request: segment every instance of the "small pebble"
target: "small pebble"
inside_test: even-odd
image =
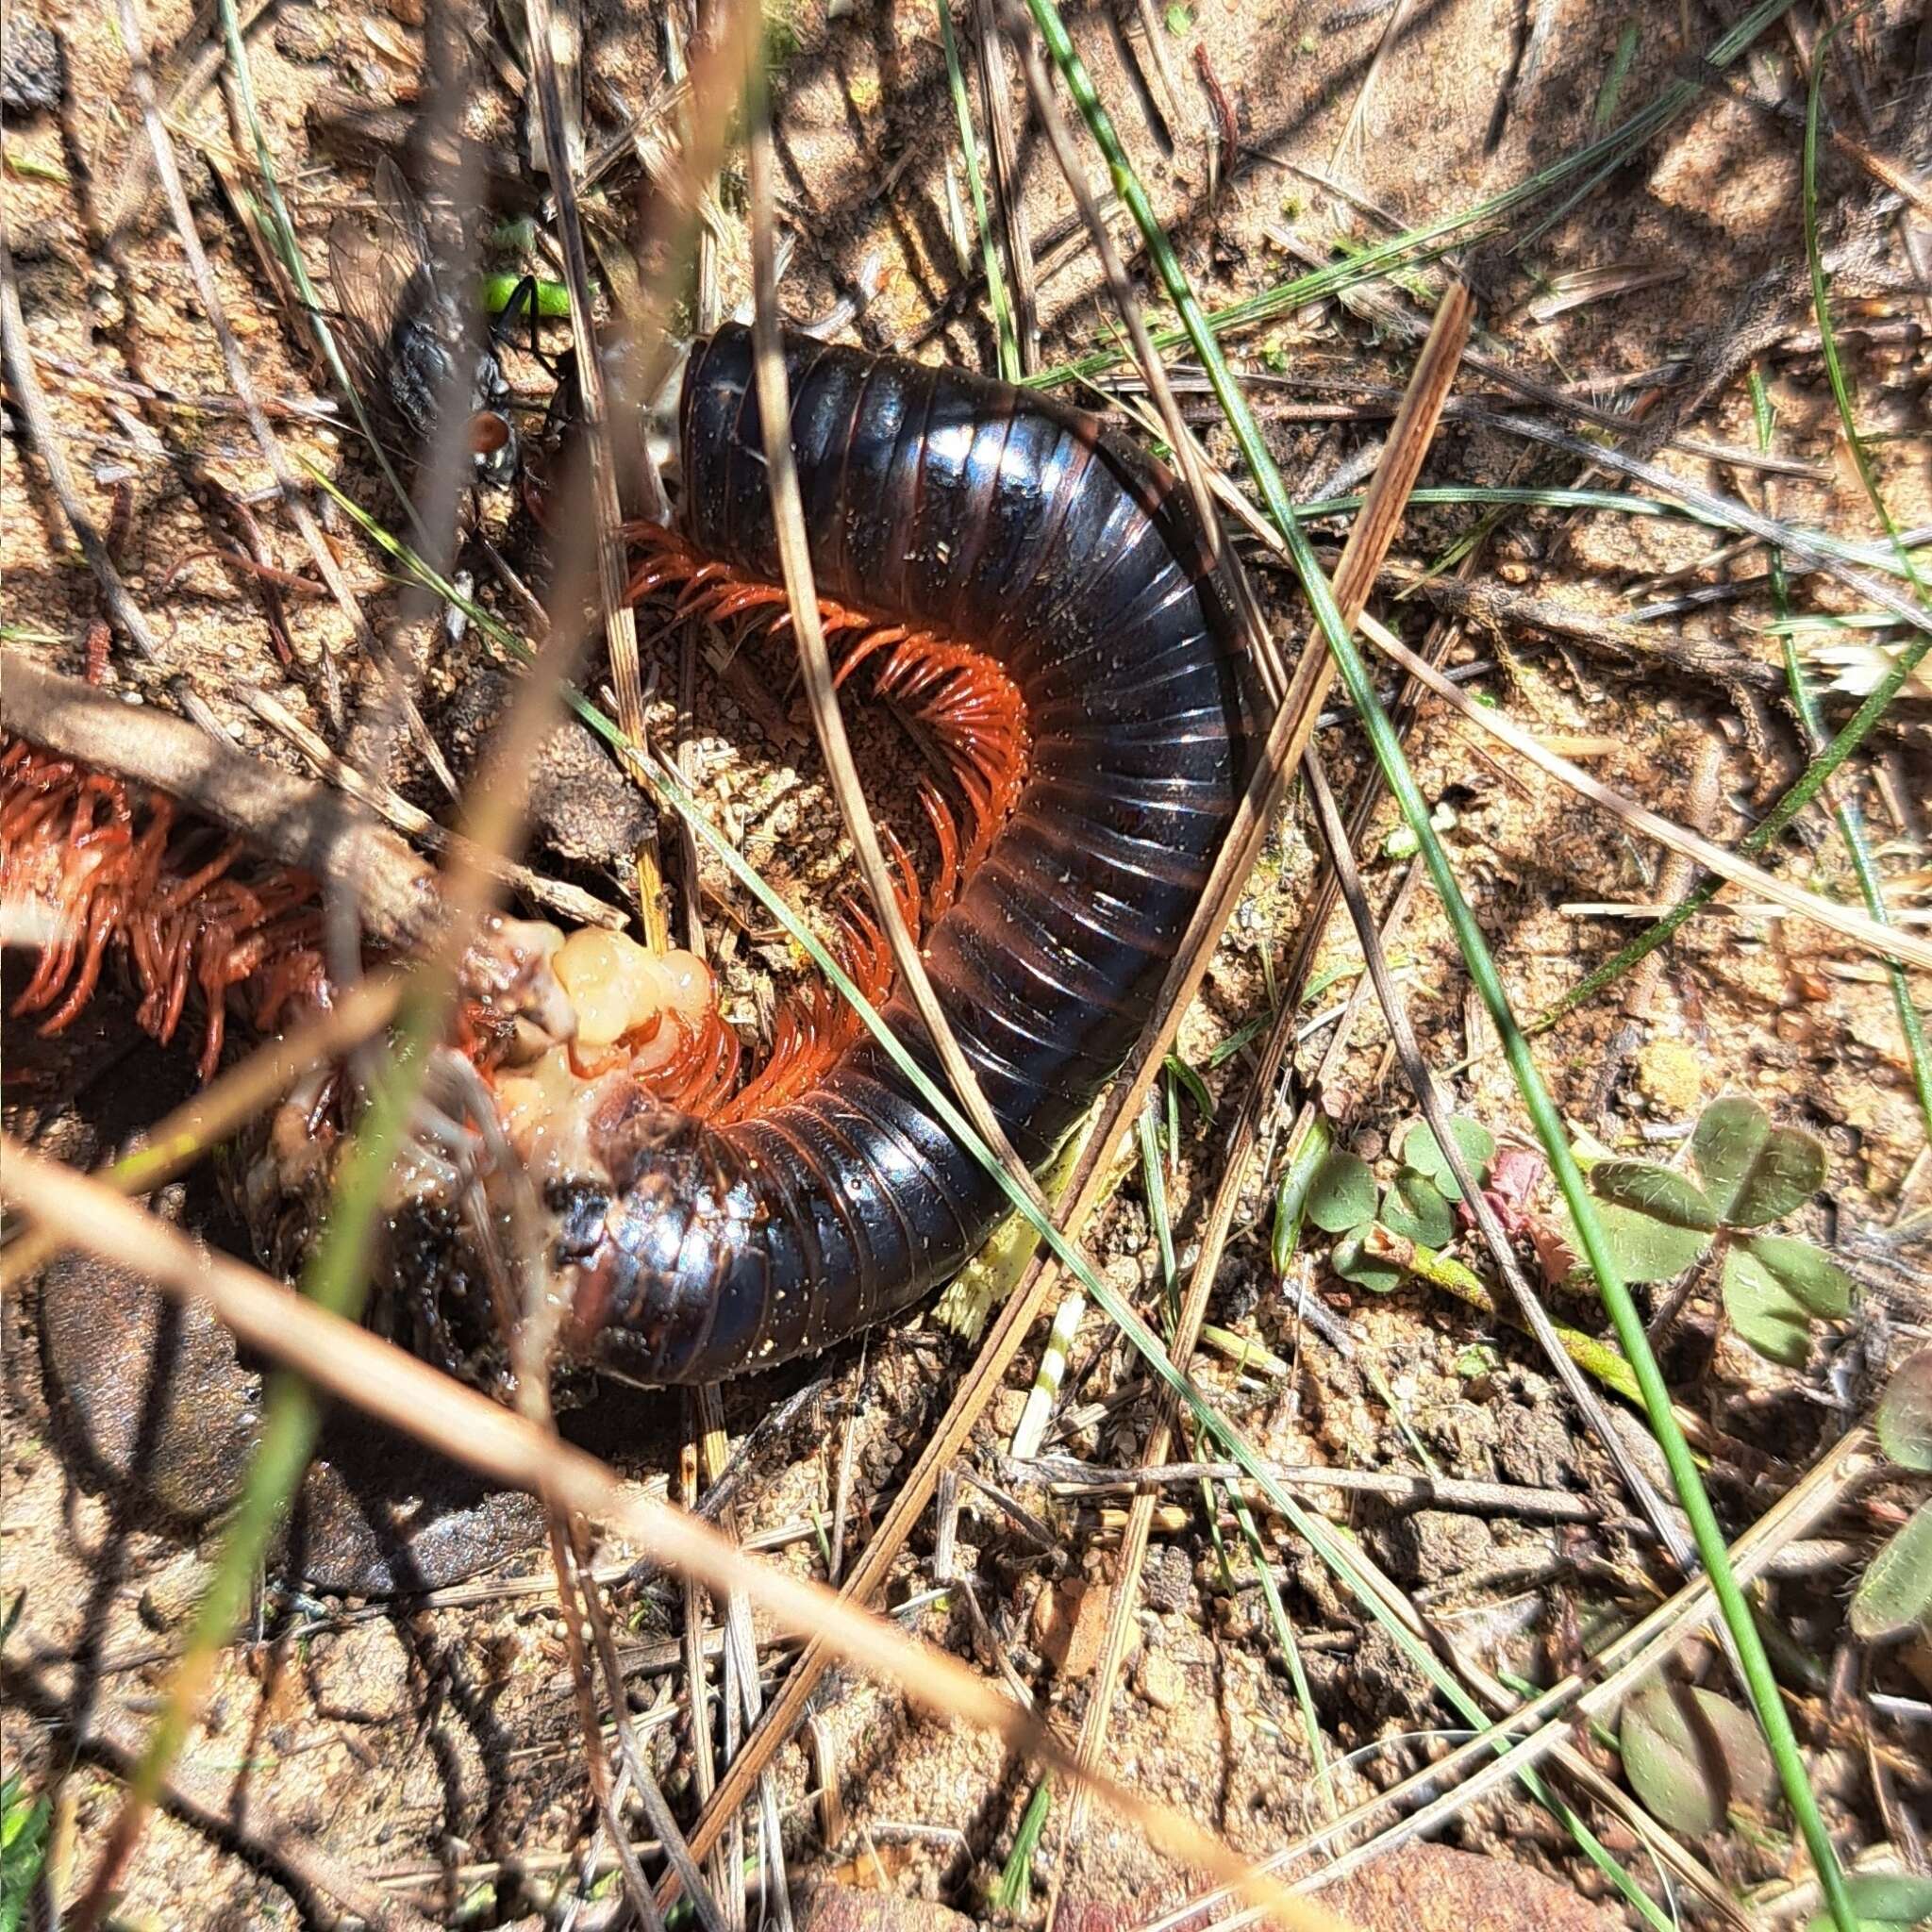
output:
[[[0,54],[0,108],[12,114],[25,115],[56,108],[68,92],[66,67],[62,47],[51,29],[42,24],[10,17]]]

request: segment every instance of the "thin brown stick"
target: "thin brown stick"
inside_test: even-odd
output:
[[[242,838],[267,858],[356,888],[365,929],[385,947],[400,950],[421,941],[438,923],[441,901],[434,868],[342,796],[242,753],[223,734],[212,735],[158,709],[130,707],[115,694],[43,670],[18,651],[0,652],[0,721],[8,730],[43,748],[164,791]]]
[[[1124,1075],[1110,1092],[1054,1218],[1064,1238],[1074,1242],[1108,1191],[1119,1153],[1158,1075],[1180,1019],[1204,978],[1216,943],[1287,795],[1294,769],[1310,737],[1333,667],[1324,653],[1305,652],[1267,736],[1232,826],[1155,1003],[1154,1013]],[[876,1594],[934,1491],[940,1472],[957,1456],[1003,1378],[1058,1277],[1058,1264],[1049,1256],[1037,1256],[1002,1310],[918,1461],[846,1579],[841,1596],[861,1605]],[[802,1720],[809,1696],[831,1658],[827,1646],[814,1641],[805,1652],[691,1832],[693,1850],[702,1857],[747,1793],[757,1774]],[[1335,579],[1336,598],[1345,619],[1353,620],[1364,607],[1397,519],[1365,506]],[[1469,298],[1457,288],[1446,301],[1439,325],[1444,346],[1417,368],[1440,391],[1454,368],[1453,341],[1468,325]],[[1390,458],[1373,488],[1407,494],[1419,471],[1428,438],[1412,433],[1402,441],[1403,460]]]
[[[1455,283],[1439,312],[1338,571],[1334,589],[1343,623],[1353,627],[1362,617],[1368,592],[1400,523],[1453,380],[1472,308],[1466,291]],[[1079,1760],[1090,1767],[1102,1761],[1115,1690],[1135,1629],[1140,1576],[1153,1524],[1155,1498],[1151,1493],[1135,1496],[1116,1569],[1117,1592],[1080,1739]],[[1214,1271],[1196,1266],[1176,1320],[1172,1353],[1177,1367],[1187,1369],[1205,1319]],[[1149,1463],[1167,1461],[1179,1419],[1178,1403],[1164,1400],[1143,1454]],[[1306,717],[1310,727],[1336,670],[1329,653],[1307,652],[1301,669],[1317,662]],[[1065,1815],[1062,1846],[1076,1835],[1082,1802],[1077,1795]],[[1309,733],[1304,732],[1294,749],[1298,759],[1306,757]]]
[[[627,736],[641,743],[644,737],[644,703],[634,610],[624,598],[625,573],[616,472],[611,451],[604,372],[593,324],[588,258],[573,177],[554,37],[557,25],[551,0],[526,0],[530,71],[551,170],[570,308],[585,443],[588,450],[591,502],[596,524],[595,558],[620,723]],[[665,521],[670,511],[654,466],[645,460],[642,475],[648,495],[643,508],[656,521]]]
[[[1268,1474],[1284,1488],[1336,1491],[1374,1495],[1394,1506],[1509,1515],[1531,1521],[1604,1524],[1602,1503],[1580,1492],[1355,1468],[1267,1463]],[[1184,1487],[1208,1481],[1235,1486],[1257,1511],[1273,1511],[1272,1504],[1238,1463],[1189,1462],[1123,1468],[1099,1466],[1062,1457],[1040,1457],[1029,1461],[1010,1460],[1005,1465],[1015,1480],[1043,1481],[1052,1494],[1075,1498],[1139,1492],[1144,1489]]]
[[[921,1707],[991,1729],[1011,1747],[1079,1777],[1070,1749],[963,1664],[817,1585],[744,1556],[711,1527],[668,1506],[638,1495],[592,1457],[359,1327],[315,1307],[234,1259],[213,1254],[97,1184],[0,1138],[0,1194],[36,1221],[54,1224],[93,1253],[137,1270],[172,1296],[208,1309],[244,1344],[296,1369],[325,1393],[358,1407],[498,1484],[531,1492],[553,1510],[604,1521],[674,1568],[696,1574],[720,1593],[741,1588],[782,1627],[812,1637],[854,1666],[895,1684]],[[1333,1917],[1252,1877],[1250,1865],[1192,1820],[1096,1774],[1086,1778],[1166,1853],[1235,1883],[1289,1928],[1341,1932]]]
[[[1785,689],[1784,674],[1774,666],[1744,658],[1729,648],[1669,635],[1658,626],[1633,624],[1618,616],[1510,590],[1500,584],[1429,574],[1414,565],[1392,559],[1382,571],[1383,586],[1406,598],[1413,596],[1453,615],[1462,616],[1500,633],[1507,625],[1525,627],[1604,653],[1656,666],[1672,675],[1690,674],[1721,689],[1740,687],[1769,697]]]
[[[333,751],[324,740],[267,691],[243,688],[238,695],[260,721],[293,745],[326,782],[358,801],[405,837],[420,840],[432,850],[446,853],[454,849],[459,837],[387,785],[373,781]],[[516,860],[491,854],[480,858],[493,878],[571,923],[622,930],[629,924],[628,915],[584,889],[540,873]]]

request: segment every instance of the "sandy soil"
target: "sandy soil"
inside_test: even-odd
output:
[[[457,1600],[368,1607],[272,1571],[258,1619],[220,1666],[182,1776],[220,1809],[245,1793],[239,1832],[163,1815],[129,1868],[119,1920],[132,1926],[330,1924],[341,1907],[276,1855],[285,1834],[439,1924],[531,1924],[594,1821],[541,1539]],[[1501,0],[1424,0],[1381,62],[1357,139],[1347,130],[1387,17],[1337,25],[1321,0],[1168,7],[1156,33],[1180,87],[1171,103],[1139,25],[1071,17],[1102,92],[1203,294],[1221,305],[1298,272],[1286,237],[1324,256],[1464,208],[1554,163],[1654,95],[1685,53],[1677,8],[1556,0],[1530,18]],[[208,553],[227,541],[208,479],[245,496],[271,479],[243,425],[159,195],[127,187],[144,146],[125,58],[108,14],[16,6],[9,31],[58,31],[68,68],[60,110],[8,117],[6,218],[21,300],[59,437],[131,591],[154,622],[168,660],[251,750],[300,764],[242,699],[261,689],[325,730],[317,667],[331,654],[355,686],[364,661],[333,604],[291,597],[292,673],[272,652],[257,590]],[[1695,357],[1763,311],[1786,324],[1759,364],[1780,452],[1807,474],[1766,475],[1710,448],[1755,445],[1751,399],[1732,378],[1654,457],[1668,470],[1817,528],[1873,531],[1799,304],[1799,129],[1707,94],[1577,210],[1530,240],[1525,218],[1464,260],[1482,302],[1479,347],[1544,384],[1586,384],[1607,408],[1651,393],[1643,374]],[[1719,913],[1692,924],[1674,948],[1608,1108],[1595,1118],[1604,1055],[1624,1016],[1599,1002],[1541,1041],[1538,1059],[1572,1121],[1632,1147],[1724,1091],[1751,1093],[1825,1140],[1832,1161],[1823,1202],[1795,1225],[1853,1258],[1926,1196],[1924,1141],[1883,974],[1850,945],[1794,922]],[[32,1296],[6,1304],[7,1749],[38,1781],[58,1780],[56,1884],[90,1869],[117,1803],[115,1740],[138,1740],[213,1547],[212,1510],[135,1493],[53,1385]],[[948,230],[955,128],[931,11],[787,0],[770,8],[786,223],[797,241],[784,294],[799,317],[878,277],[856,334],[991,367],[991,338]],[[1281,1304],[1268,1263],[1265,1197],[1245,1209],[1217,1290],[1215,1315],[1294,1359],[1276,1381],[1203,1374],[1266,1456],[1574,1490],[1624,1515],[1617,1479],[1513,1329],[1412,1290],[1383,1299],[1314,1276],[1355,1347],[1351,1362],[1304,1334]],[[1324,1815],[1298,1707],[1250,1563],[1220,1569],[1191,1491],[1147,1565],[1139,1641],[1113,1722],[1112,1768],[1264,1854]],[[1790,721],[1752,668],[1775,667],[1762,595],[1657,625],[1732,661],[1726,676],[1472,624],[1459,655],[1489,661],[1476,687],[1612,784],[1674,818],[1706,750],[1722,752],[1710,832],[1732,844],[1799,767]],[[1027,1769],[985,1740],[835,1677],[822,1695],[814,1755],[779,1755],[787,1856],[979,1915],[1033,1790]],[[1562,909],[1658,897],[1658,855],[1436,707],[1419,724],[1410,755],[1522,1013],[1539,1010],[1637,929]],[[729,1386],[734,1437],[814,1375],[812,1407],[762,1444],[740,1508],[746,1533],[795,1527],[776,1559],[823,1576],[809,1518],[831,1509],[849,1457],[848,1555],[935,1422],[968,1353],[923,1318],[821,1363]],[[1410,1589],[1525,1675],[1559,1667],[1579,1627],[1664,1587],[1655,1557],[1616,1527],[1584,1535],[1507,1517],[1321,1506]],[[724,676],[701,661],[687,718],[676,640],[656,641],[653,728],[682,737],[704,798],[780,891],[823,914],[845,874],[843,841],[780,652]],[[1029,1494],[1060,1538],[1049,1557],[970,1488],[954,1574],[974,1579],[1001,1658],[953,1593],[909,1627],[1014,1674],[1070,1732],[1089,1694],[1091,1633],[1119,1540],[1108,1512]],[[271,7],[248,46],[267,134],[309,253],[368,181],[310,147],[310,105],[325,89],[404,95],[418,77],[414,1]],[[1425,1763],[1446,1720],[1420,1679],[1279,1524],[1268,1525],[1342,1806]],[[1478,553],[1475,579],[1597,616],[1750,575],[1709,530],[1676,521],[1520,512]],[[1668,1367],[1735,1458],[1712,1473],[1736,1527],[1760,1513],[1840,1426],[1823,1352],[1803,1376],[1770,1371],[1692,1301]],[[1318,303],[1242,335],[1242,364],[1291,488],[1324,495],[1375,421],[1307,421],[1308,405],[1405,381],[1411,351],[1346,304]],[[173,114],[203,242],[242,351],[265,393],[291,403],[326,395],[216,178],[253,176],[218,86]],[[14,1129],[76,1161],[159,1111],[168,1065],[101,1005],[57,1053],[8,1029],[14,1058],[48,1083],[22,1093]],[[1298,806],[1273,838],[1180,1038],[1193,1065],[1266,1008],[1301,933],[1317,865]],[[99,605],[9,412],[0,568],[8,641],[75,672]],[[1509,1136],[1527,1128],[1425,888],[1394,948],[1421,1039],[1457,1109]],[[559,794],[532,862],[615,901],[635,891],[626,857],[652,822],[579,741],[555,748]],[[1862,417],[1902,526],[1932,523],[1924,333],[1852,340]],[[1111,1818],[1093,1814],[1072,1851],[1065,1897],[1135,1924],[1193,1886]],[[1319,1100],[1340,1140],[1374,1160],[1413,1110],[1372,1002]],[[730,1017],[748,1031],[799,963],[720,869],[703,874]],[[1108,1465],[1137,1456],[1150,1423],[1146,1398],[1104,1407],[1131,1365],[1093,1314],[1058,1449]],[[1874,839],[1923,879],[1929,758],[1923,700],[1877,741]],[[654,97],[663,79],[657,8],[598,0],[590,15],[594,120]],[[628,1477],[662,1486],[685,1419],[676,1402],[608,1392],[568,1422]],[[1208,1071],[1212,1123],[1186,1104],[1172,1189],[1184,1254],[1251,1074],[1253,1048]],[[636,1710],[681,1696],[679,1591],[665,1583],[617,1596]],[[1582,461],[1454,420],[1424,481],[1576,483]],[[1605,1883],[1555,1827],[1511,1800],[1475,1807],[1453,1841],[1557,1873],[1587,1897]],[[482,644],[438,641],[425,709],[460,768],[490,708]],[[1900,81],[1915,58],[1910,8],[1862,15],[1845,52],[1891,154]],[[1105,334],[1091,249],[1041,275],[1047,362]],[[1893,232],[1841,277],[1842,321],[1919,320]],[[1097,1257],[1151,1307],[1158,1253],[1137,1186],[1115,1203]],[[890,719],[854,714],[879,809],[917,844],[903,741]],[[1020,199],[1037,245],[1065,230],[1073,207],[1042,141],[1023,141]],[[338,434],[313,418],[278,425],[291,452],[377,501],[377,480]],[[168,84],[208,44],[187,4],[146,7],[143,25]],[[1819,1739],[1819,1783],[1855,1840],[1881,1836],[1866,1787]],[[1837,1641],[1837,1583],[1783,1589],[1779,1614],[1824,1655]],[[1786,848],[1787,874],[1840,897],[1857,893],[1840,844],[1821,835]],[[1202,73],[1217,75],[1240,131],[1240,161],[1210,193]],[[1774,31],[1738,71],[1765,98],[1803,99],[1794,42]],[[1431,565],[1475,524],[1469,507],[1417,509],[1399,556]],[[1527,305],[1615,264],[1657,277],[1540,322]],[[401,616],[378,559],[342,532],[341,555],[379,632]],[[1896,1276],[1873,1274],[1864,1337],[1928,1319]],[[975,1443],[991,1471],[1033,1376],[1030,1350]],[[1701,1849],[1740,1883],[1775,1874],[1775,1845],[1707,1840]],[[649,1731],[675,1804],[691,1808],[683,1721]],[[514,147],[520,112],[492,82],[471,104],[477,137]],[[1351,800],[1370,776],[1358,739],[1339,724],[1321,741]],[[190,1225],[238,1239],[210,1177],[174,1203]],[[1291,652],[1307,620],[1286,578],[1258,575]],[[1385,905],[1407,861],[1373,827],[1370,890]],[[1345,916],[1322,938],[1316,980],[1360,964]],[[896,1573],[894,1602],[933,1587],[930,1534]],[[117,640],[111,678],[152,702],[160,681]],[[342,1423],[336,1448],[346,1468],[401,1454]],[[727,305],[747,287],[740,200],[723,264]],[[549,381],[529,357],[508,361],[535,423]],[[1863,206],[1870,183],[1832,157],[1832,203]],[[1428,632],[1426,600],[1383,602],[1411,641]],[[395,782],[448,814],[420,758]],[[1617,102],[1602,103],[1621,35],[1636,38]],[[1848,608],[1823,579],[1802,587],[1807,608]],[[306,564],[291,529],[270,531],[276,560]],[[1315,1030],[1297,1053],[1310,1075],[1329,1041]],[[1726,23],[1688,9],[1691,46]]]

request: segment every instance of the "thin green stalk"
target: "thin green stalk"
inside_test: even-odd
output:
[[[321,1425],[322,1406],[303,1376],[283,1368],[270,1376],[264,1403],[261,1434],[235,1512],[228,1523],[208,1585],[192,1620],[167,1697],[130,1780],[127,1798],[97,1871],[96,1880],[113,1881],[146,1812],[158,1802],[169,1770],[186,1741],[215,1655],[227,1643],[247,1608],[255,1578],[275,1532],[308,1467]],[[301,1291],[330,1312],[357,1320],[368,1289],[368,1264],[390,1174],[410,1119],[434,1044],[441,1036],[448,1001],[441,993],[418,988],[403,1003],[392,1049],[374,1083],[368,1107],[350,1143],[321,1237],[302,1277]]]
[[[1030,9],[1109,168],[1116,192],[1136,220],[1151,258],[1205,369],[1292,562],[1384,774],[1418,841],[1470,973],[1494,1024],[1643,1401],[1740,1662],[1745,1684],[1840,1932],[1857,1932],[1856,1915],[1754,1617],[1730,1568],[1724,1536],[1673,1409],[1667,1386],[1647,1340],[1643,1321],[1617,1267],[1563,1125],[1511,1008],[1484,937],[1455,875],[1393,729],[1244,397],[1227,369],[1184,272],[1142,190],[1052,0],[1028,0]]]
[[[1773,598],[1781,622],[1780,642],[1787,678],[1808,756],[1815,756],[1826,737],[1819,708],[1790,625],[1791,608],[1781,551],[1769,552],[1769,571]],[[1932,1058],[1906,971],[1898,962],[1887,960],[1886,967],[1928,1140],[1932,1140]],[[1834,801],[1834,813],[1869,915],[1883,924],[1891,923],[1881,882],[1866,839],[1862,814],[1855,799],[1846,793]],[[1769,445],[1771,419],[1760,375],[1754,369],[1750,381],[1761,448]]]
[[[1141,1111],[1136,1126],[1142,1163],[1143,1190],[1160,1259],[1170,1336],[1178,1312],[1178,1281],[1177,1259],[1164,1182],[1159,1141],[1152,1098]]]
[[[1217,334],[1257,322],[1442,255],[1465,230],[1497,225],[1510,213],[1580,174],[1588,178],[1548,219],[1555,220],[1701,96],[1700,82],[1677,78],[1634,116],[1583,148],[1469,209],[1407,232],[1348,259],[1299,277],[1205,317],[1194,311],[1202,326]],[[1763,0],[1708,49],[1704,63],[1719,69],[1728,66],[1788,10],[1793,0]],[[1030,383],[1050,386],[1099,375],[1122,359],[1115,352],[1103,351],[1029,378]],[[1157,348],[1177,347],[1194,339],[1192,328],[1185,326],[1155,335]]]
[[[949,0],[935,0],[961,146],[979,236],[989,305],[995,326],[1000,375],[1008,381],[1017,383],[1023,375],[1015,321],[1001,270],[989,212],[969,97],[958,56]]]
[[[1050,1777],[1041,1777],[1030,1797],[994,1893],[994,1906],[1007,1914],[1022,1913],[1031,1894],[1032,1866],[1048,1818],[1052,1788]]]
[[[1247,1543],[1274,1630],[1290,1673],[1307,1744],[1316,1774],[1324,1806],[1331,1821],[1339,1815],[1338,1801],[1314,1701],[1291,1620],[1285,1606],[1254,1515],[1237,1485],[1226,1485],[1223,1493]],[[1212,1510],[1212,1485],[1203,1485],[1208,1491]]]

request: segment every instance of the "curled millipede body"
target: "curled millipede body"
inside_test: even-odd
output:
[[[987,378],[788,337],[791,440],[818,588],[850,657],[884,650],[898,678],[938,697],[931,722],[960,768],[974,831],[960,863],[934,892],[925,962],[958,1041],[1015,1148],[1039,1164],[1089,1107],[1137,1036],[1233,816],[1245,773],[1235,625],[1191,509],[1171,475],[1081,412]],[[556,1220],[551,1265],[577,1355],[644,1384],[712,1380],[815,1350],[900,1309],[941,1283],[983,1243],[1005,1209],[1001,1188],[942,1125],[877,1042],[843,1028],[836,1051],[754,1111],[704,1119],[656,1102],[634,1081],[610,1079],[591,1097],[573,1171],[541,1176]],[[683,585],[686,601],[724,616],[779,603],[776,545],[747,329],[729,325],[692,350],[680,408],[682,528],[646,541],[635,591]],[[908,1002],[894,999],[884,1017],[937,1077],[937,1064]]]

